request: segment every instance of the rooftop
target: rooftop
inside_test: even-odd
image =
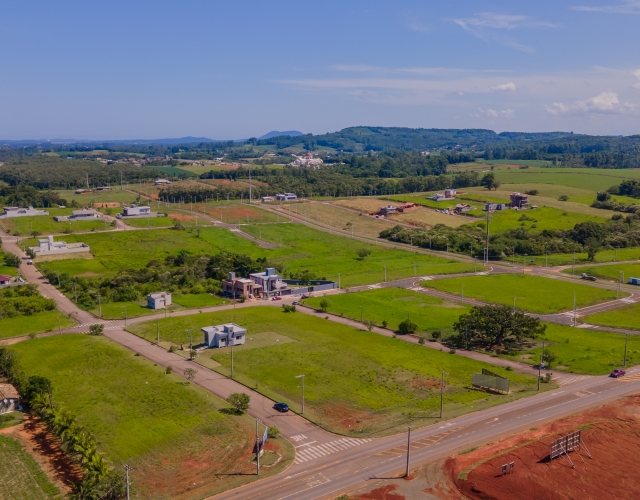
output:
[[[6,399],[4,398],[13,399],[17,399],[20,397],[18,392],[13,385],[1,383],[0,386],[0,399]]]

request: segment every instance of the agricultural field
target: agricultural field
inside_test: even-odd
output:
[[[359,321],[366,320],[374,320],[377,326],[381,326],[383,321],[387,321],[388,329],[397,330],[400,323],[408,318],[414,323],[418,325],[417,335],[430,338],[428,334],[435,330],[440,330],[445,337],[453,332],[452,326],[458,319],[460,315],[466,313],[470,308],[457,303],[400,288],[384,288],[360,292],[334,295],[325,298],[321,297],[315,297],[305,300],[304,304],[319,310],[321,309],[320,303],[325,299],[328,303],[327,312]]]
[[[259,391],[274,400],[287,402],[295,411],[300,408],[300,387],[296,375],[305,373],[305,416],[335,432],[356,436],[365,436],[395,433],[410,422],[415,426],[432,423],[439,412],[439,380],[443,370],[448,373],[445,394],[445,417],[452,417],[528,395],[535,386],[535,377],[512,372],[484,363],[324,320],[320,314],[316,317],[300,313],[285,313],[279,308],[266,306],[223,311],[192,316],[159,320],[161,338],[177,344],[188,342],[188,328],[198,331],[203,326],[234,321],[247,329],[247,345],[265,333],[285,336],[288,342],[273,342],[260,348],[234,349],[235,377],[241,382]],[[509,378],[513,385],[509,396],[498,396],[468,389],[471,373],[484,367]],[[230,372],[230,358],[228,348],[199,352],[199,357],[211,357],[221,365],[215,369],[227,376]],[[132,325],[129,330],[149,340],[155,339],[155,322]]]
[[[599,278],[612,280],[618,282],[622,276],[622,283],[627,283],[629,278],[634,277],[640,277],[640,264],[626,263],[624,264],[601,265],[593,266],[588,266],[575,268],[574,273],[577,277],[584,273],[595,276]],[[571,268],[563,270],[564,273],[571,273]],[[640,250],[635,250],[640,254]]]
[[[183,249],[189,252],[210,254],[226,251],[249,255],[254,258],[265,257],[272,263],[284,269],[288,275],[307,270],[320,277],[337,280],[340,272],[342,286],[354,286],[383,281],[385,265],[387,270],[387,279],[392,280],[414,276],[414,261],[416,275],[444,274],[474,271],[474,264],[423,254],[419,254],[351,240],[345,237],[332,235],[301,225],[288,223],[244,226],[243,230],[255,237],[282,246],[277,248],[266,249],[223,228],[205,227],[198,232],[159,229],[151,231],[120,231],[105,235],[94,234],[70,235],[65,238],[68,242],[83,241],[90,246],[94,259],[75,259],[48,261],[46,265],[49,269],[74,275],[94,276],[115,274],[120,269],[144,267],[152,259],[163,260],[168,255],[174,255]],[[370,254],[363,259],[357,252],[361,249],[370,250]]]
[[[74,190],[56,190],[62,199],[66,200],[69,205],[73,201],[75,201],[82,207],[83,206],[91,207],[94,203],[103,202],[117,202],[123,205],[129,205],[135,202],[137,195],[125,190],[120,190],[119,186],[113,188],[115,189],[108,191],[98,191],[87,194],[75,194]]]
[[[623,308],[619,308],[611,311],[596,314],[582,318],[585,323],[600,325],[607,327],[621,328],[635,330],[640,330],[640,304],[633,304]]]
[[[29,454],[18,440],[8,435],[0,435],[0,476],[2,480],[0,487],[0,497],[4,500],[20,500],[24,499],[35,500],[58,499],[63,498],[59,488],[51,482],[34,458]]]
[[[625,338],[624,334],[588,330],[554,324],[547,324],[545,336],[538,339],[532,349],[520,351],[519,353],[503,357],[534,365],[539,362],[542,349],[542,341],[545,341],[545,352],[551,352],[557,357],[552,364],[551,371],[555,370],[581,374],[600,375],[608,374],[615,368],[621,367],[623,363]],[[640,364],[640,336],[629,336],[627,351],[627,362],[628,366]]]
[[[56,222],[52,216],[65,215],[71,215],[72,211],[70,208],[64,209],[51,209],[45,209],[49,211],[49,216],[34,216],[0,219],[0,227],[6,231],[13,234],[27,235],[35,231],[43,235],[52,234],[62,234],[65,230],[80,231],[104,231],[113,229],[106,220]]]
[[[0,332],[0,340],[12,337],[41,333],[58,330],[58,318],[62,329],[69,328],[75,325],[76,321],[68,317],[63,313],[57,310],[51,311],[44,311],[28,315],[22,315],[9,318],[2,318]]]
[[[594,192],[606,190],[611,186],[619,184],[626,179],[640,179],[640,169],[601,169],[579,168],[538,168],[532,167],[527,169],[495,170],[497,179],[504,184],[549,184],[586,189]]]
[[[487,303],[497,303],[513,306],[515,298],[516,308],[534,313],[545,314],[553,314],[573,308],[574,292],[577,306],[581,307],[616,298],[616,291],[598,288],[582,284],[523,274],[498,274],[496,275],[463,277],[420,282],[422,286],[461,296],[464,288],[464,297],[474,298]],[[628,296],[624,292],[621,296]]]
[[[175,498],[202,498],[255,479],[251,459],[255,422],[246,415],[234,415],[224,402],[194,385],[187,385],[175,374],[165,374],[162,368],[103,337],[83,335],[64,335],[26,341],[11,347],[18,353],[23,368],[27,374],[45,376],[52,381],[54,399],[96,438],[99,450],[118,468],[126,463],[132,466],[136,498],[162,499]],[[279,472],[290,463],[293,453],[292,447],[284,439],[270,440],[274,450],[284,458],[275,468],[263,470],[263,476]],[[202,474],[202,469],[216,470],[216,474]]]
[[[477,162],[484,165],[490,165],[513,166],[511,165],[534,167],[549,167],[553,164],[549,161],[543,160],[514,160],[498,159],[490,160],[478,159]]]
[[[357,235],[361,235],[371,238],[377,238],[381,231],[393,227],[393,223],[365,215],[341,208],[332,204],[315,202],[316,203],[302,203],[287,205],[283,211],[298,214],[317,223],[329,226],[333,228]]]

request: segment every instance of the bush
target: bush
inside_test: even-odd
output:
[[[569,199],[570,198],[566,195],[562,195],[558,197],[558,200],[561,201],[568,201]]]
[[[16,267],[16,268],[20,267],[22,260],[21,258],[9,252],[8,252],[4,254],[4,259],[5,263],[7,266]]]
[[[233,393],[227,398],[227,402],[238,412],[245,412],[249,408],[250,400],[250,396],[244,393]]]
[[[283,304],[282,306],[283,312],[287,313],[291,313],[296,312],[296,307],[295,305],[291,305]]]
[[[434,341],[438,341],[441,338],[442,334],[440,330],[434,330],[431,334],[431,336]]]
[[[388,324],[389,323],[385,320],[383,320],[381,324],[383,328],[387,328]]]
[[[280,432],[277,426],[274,426],[276,425],[268,427],[267,435],[269,439],[270,438],[274,439],[278,437],[280,433]]]
[[[418,342],[421,346],[422,345],[425,343],[425,339],[422,337],[421,336]]]
[[[535,189],[533,190],[524,191],[526,192],[524,193],[532,196],[535,196],[539,194],[539,191]]]
[[[104,331],[104,324],[94,324],[89,327],[89,334],[92,335],[98,336],[103,335]]]
[[[407,318],[399,324],[398,333],[402,335],[411,334],[415,333],[416,332],[418,328],[417,324],[413,323],[409,318]]]

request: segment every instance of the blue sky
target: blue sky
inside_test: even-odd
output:
[[[29,1],[12,2],[0,1],[0,139],[85,138],[123,139],[198,136],[223,139],[258,136],[275,129],[322,133],[356,125],[452,128],[484,128],[523,131],[571,130],[587,134],[640,134],[640,0],[511,1],[325,0],[321,1],[191,0]]]

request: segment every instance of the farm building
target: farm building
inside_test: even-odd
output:
[[[444,200],[445,198],[445,196],[441,193],[435,193],[434,195],[428,198],[429,199],[436,201]]]
[[[49,236],[46,238],[38,240],[39,244],[37,247],[29,247],[36,257],[71,253],[77,253],[90,252],[90,247],[82,242],[68,244],[63,241],[54,242],[53,236]]]
[[[31,206],[26,208],[12,207],[4,207],[4,213],[0,214],[0,218],[9,218],[29,216],[34,216],[49,215],[49,211],[35,209]]]
[[[204,342],[208,348],[220,348],[235,345],[241,345],[245,343],[247,330],[244,328],[234,323],[228,323],[221,325],[204,327],[200,329],[204,334]]]
[[[275,198],[272,196],[263,196],[261,199],[262,202],[270,202],[275,201]]]
[[[223,293],[237,297],[243,296],[248,298],[261,297],[263,288],[262,285],[256,283],[254,280],[246,278],[237,278],[235,272],[229,272],[228,279],[222,279],[222,285]]]
[[[418,209],[420,207],[419,206],[412,202],[407,202],[402,205],[398,207],[397,206],[397,211],[401,213],[403,213],[414,209]]]
[[[485,211],[504,210],[508,208],[506,204],[502,203],[486,203],[484,209]]]
[[[392,206],[393,205],[389,205],[385,207],[381,207],[378,213],[380,215],[387,216],[392,215],[396,213],[396,207]]]
[[[523,208],[528,206],[529,202],[528,195],[519,193],[520,192],[515,192],[510,195],[510,200],[511,200],[510,204],[512,208]]]
[[[84,208],[79,210],[73,210],[71,216],[55,216],[54,219],[58,222],[85,220],[99,219],[103,217],[101,213],[94,209]]]
[[[75,194],[91,194],[93,191],[89,189],[77,189],[75,192]]]
[[[172,304],[172,298],[170,293],[166,292],[156,292],[147,295],[147,307],[151,309],[159,309],[167,307]]]
[[[96,191],[109,191],[111,190],[110,186],[103,186],[99,187],[96,187]]]
[[[0,414],[8,413],[16,410],[20,407],[19,402],[20,397],[18,392],[13,385],[4,383],[0,383]]]

